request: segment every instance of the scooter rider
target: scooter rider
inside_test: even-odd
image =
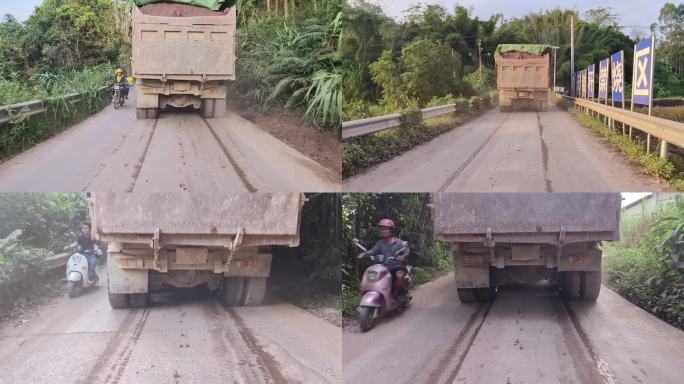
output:
[[[408,243],[394,236],[392,232],[395,226],[394,222],[390,219],[385,218],[379,221],[377,225],[382,239],[377,242],[372,248],[365,252],[360,253],[357,257],[358,259],[371,255],[380,254],[384,255],[386,260],[393,256],[396,259],[385,262],[385,266],[391,272],[393,280],[393,294],[400,292],[407,292],[409,288],[404,286],[404,278],[407,273],[407,264],[406,259],[410,253],[407,251],[402,254],[396,255],[403,247],[408,247]]]
[[[92,239],[91,232],[91,223],[86,222],[81,225],[81,233],[75,241],[69,245],[65,247],[65,250],[71,248],[75,248],[77,252],[83,254],[88,259],[88,279],[92,281],[96,277],[95,268],[97,260],[97,256],[99,249],[96,241]]]

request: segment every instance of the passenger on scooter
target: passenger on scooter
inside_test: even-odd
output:
[[[365,252],[360,253],[357,258],[362,258],[366,256],[380,254],[384,255],[385,260],[389,260],[390,257],[394,257],[394,260],[386,261],[384,265],[386,266],[391,273],[393,281],[393,294],[400,293],[404,293],[408,292],[408,287],[404,286],[405,278],[407,271],[407,264],[406,259],[409,254],[408,250],[399,255],[396,254],[403,248],[408,247],[408,243],[394,236],[392,232],[395,226],[394,222],[389,219],[381,219],[377,225],[382,239],[377,242],[372,248]]]
[[[71,248],[75,248],[77,252],[83,254],[88,259],[88,279],[92,280],[96,277],[95,268],[97,260],[98,249],[96,241],[91,238],[91,223],[86,222],[81,225],[81,233],[75,241],[69,245],[65,247],[65,250]]]
[[[119,84],[121,88],[122,93],[121,93],[125,98],[127,101],[129,90],[127,80],[126,71],[121,68],[117,68],[115,72],[115,82]]]

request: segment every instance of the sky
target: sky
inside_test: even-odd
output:
[[[442,4],[451,13],[457,3],[472,9],[472,14],[482,19],[488,19],[492,14],[503,13],[505,19],[523,16],[531,12],[537,12],[544,9],[569,8],[578,10],[582,16],[589,9],[599,7],[611,7],[619,16],[619,25],[630,26],[642,26],[644,33],[648,31],[650,24],[657,21],[660,10],[667,0],[564,0],[524,0],[517,1],[500,0],[367,0],[368,3],[373,3],[381,6],[386,15],[401,19],[403,10],[417,3]],[[669,0],[676,4],[682,0]],[[631,27],[623,31],[629,34]]]
[[[43,2],[43,0],[0,0],[0,16],[3,16],[8,13],[13,15],[20,21],[24,21],[32,14],[35,7]]]

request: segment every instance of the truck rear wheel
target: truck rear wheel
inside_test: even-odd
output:
[[[228,277],[224,278],[223,289],[223,301],[226,305],[231,306],[237,306],[241,304],[242,294],[243,296],[244,281],[243,277]]]
[[[159,111],[158,108],[136,108],[136,118],[141,120],[144,119],[157,119]]]
[[[466,303],[472,303],[477,301],[475,294],[475,289],[473,288],[457,288],[457,290],[458,296],[461,302]]]
[[[201,113],[202,117],[207,118],[221,118],[225,116],[226,108],[226,99],[201,99]]]
[[[560,294],[563,299],[570,300],[574,300],[580,298],[581,276],[579,272],[562,272],[560,278],[559,282]]]
[[[149,302],[149,294],[147,293],[137,293],[133,294],[130,294],[130,303],[131,307],[138,308],[143,308],[148,306]]]
[[[263,300],[267,283],[267,278],[263,277],[249,277],[245,278],[244,293],[243,292],[242,304],[247,306],[251,306],[260,305]]]
[[[121,294],[109,293],[108,296],[109,302],[111,307],[116,309],[121,308],[128,308],[129,306],[129,295],[127,294]]]
[[[601,286],[601,272],[591,271],[593,272],[583,272],[582,275],[581,288],[580,295],[583,300],[593,301],[597,300],[600,292]]]

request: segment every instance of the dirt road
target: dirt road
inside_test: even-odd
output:
[[[405,312],[382,321],[367,333],[345,332],[343,336],[343,372],[344,382],[445,383],[679,383],[684,372],[681,362],[684,357],[684,333],[652,316],[605,287],[596,303],[563,302],[551,286],[521,286],[503,287],[496,301],[491,304],[463,304],[458,301],[452,273],[416,289],[411,307]]]
[[[441,136],[402,155],[343,181],[343,190],[353,192],[434,192],[438,191],[473,192],[496,191],[500,192],[649,191],[667,190],[668,186],[644,175],[622,155],[612,150],[604,140],[579,124],[569,113],[549,104],[548,112],[541,113],[525,111],[502,113],[495,109]]]
[[[339,328],[294,306],[271,297],[263,307],[225,307],[216,299],[199,290],[176,295],[158,295],[150,309],[112,310],[108,304],[105,285],[74,299],[62,298],[41,308],[24,323],[18,320],[3,325],[0,330],[0,383],[218,383],[341,383],[341,333]]]
[[[174,191],[210,192],[221,191],[264,191],[318,192],[339,190],[340,175],[325,168],[236,114],[227,111],[225,118],[203,119],[196,111],[161,113],[158,120],[136,120],[134,97],[122,108],[116,111],[110,105],[102,111],[52,138],[0,164],[0,191],[43,192],[72,191],[125,191],[129,192]]]

